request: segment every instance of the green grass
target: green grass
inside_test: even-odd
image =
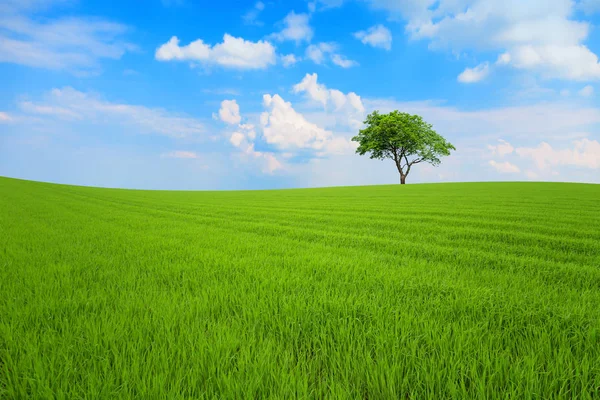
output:
[[[142,398],[146,399],[211,398],[356,398],[385,399],[600,398],[600,185],[549,183],[464,183],[268,191],[213,192],[137,191],[64,186],[0,178],[0,399]]]

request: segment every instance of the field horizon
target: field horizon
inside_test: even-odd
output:
[[[384,398],[431,399],[555,398],[594,399],[600,393],[600,185],[546,182],[477,182],[230,191],[140,190],[75,186],[0,177],[0,339],[0,398]]]
[[[151,192],[254,192],[277,191],[310,190],[348,188],[365,188],[382,187],[438,185],[475,184],[556,184],[593,185],[600,185],[600,183],[590,182],[560,181],[542,181],[520,180],[492,181],[455,181],[433,182],[408,182],[405,186],[399,183],[363,185],[308,186],[273,188],[245,189],[161,189],[157,188],[155,189],[124,187],[86,185],[54,182],[50,181],[43,181],[0,175],[0,179],[20,181],[32,183],[62,186],[73,187],[105,189],[112,190],[146,191]]]

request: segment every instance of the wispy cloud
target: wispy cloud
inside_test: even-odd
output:
[[[178,150],[180,151],[173,151],[161,154],[162,159],[163,158],[169,158],[188,159],[198,159],[199,155],[195,152],[189,151],[184,151]]]
[[[50,7],[50,2],[36,2],[37,4],[25,4],[19,8],[13,7],[11,12],[3,13],[0,17],[0,62],[6,62],[24,65],[31,67],[58,70],[65,70],[79,75],[96,74],[101,70],[100,61],[104,59],[120,59],[126,52],[136,50],[136,46],[124,38],[130,29],[125,25],[100,18],[84,17],[72,17],[56,19],[33,19],[29,13],[40,10],[44,6]]]
[[[262,26],[263,22],[257,19],[266,6],[262,1],[257,1],[252,8],[252,9],[242,16],[242,18],[245,24],[249,25]]]
[[[36,101],[20,101],[19,106],[23,114],[23,119],[27,116],[42,117],[69,122],[82,122],[97,124],[109,124],[114,123],[119,125],[132,127],[131,131],[135,133],[149,133],[178,138],[200,137],[206,130],[204,124],[199,120],[187,115],[174,113],[158,108],[150,108],[143,106],[112,102],[105,100],[94,94],[81,92],[69,87],[54,89],[42,100]]]

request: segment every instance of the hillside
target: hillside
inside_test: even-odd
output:
[[[0,178],[0,398],[190,398],[207,397],[237,398],[292,397],[329,398],[595,398],[600,393],[600,185],[556,183],[481,183],[404,185],[268,191],[212,192],[141,191],[76,187]]]

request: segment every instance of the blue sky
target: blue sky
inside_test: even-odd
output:
[[[600,0],[429,0],[205,1],[175,0],[121,1],[118,7],[106,1],[61,0],[3,0],[0,11],[0,175],[44,181],[97,186],[162,189],[252,189],[397,183],[398,176],[392,161],[377,161],[355,155],[352,141],[368,112],[398,110],[421,115],[458,148],[437,168],[421,165],[411,171],[408,182],[540,180],[600,183],[600,113],[598,98],[600,39]]]

